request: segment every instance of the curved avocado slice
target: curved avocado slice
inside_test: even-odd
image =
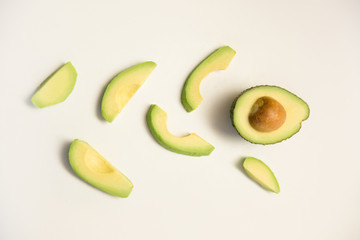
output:
[[[295,134],[300,130],[302,121],[306,120],[309,116],[310,110],[306,102],[292,93],[280,87],[264,85],[251,88],[246,90],[235,99],[232,105],[230,113],[233,125],[240,135],[247,141],[258,144],[272,144],[277,143],[289,138]],[[254,106],[258,100],[265,97],[268,97],[277,101],[284,109],[286,114],[286,118],[280,127],[276,130],[265,132],[255,129],[251,124],[249,118]]]
[[[182,91],[181,100],[184,107],[187,112],[190,112],[196,109],[201,103],[203,99],[200,93],[200,84],[202,80],[210,73],[217,70],[225,70],[228,66],[236,53],[230,46],[225,46],[218,49],[211,54],[200,63],[191,73],[187,79],[185,83]]]
[[[131,67],[119,73],[116,77],[111,80],[106,89],[103,96],[101,106],[101,111],[104,119],[111,123],[119,113],[145,81],[156,66],[156,63],[151,61],[147,61]]]
[[[275,193],[279,193],[280,191],[280,187],[276,178],[274,174],[271,170],[265,163],[258,159],[252,157],[248,157],[243,161],[243,166],[246,172],[251,178],[262,186],[262,187]]]
[[[124,198],[128,197],[132,190],[133,186],[129,179],[125,176],[118,170],[114,167],[102,156],[87,143],[76,138],[72,143],[69,150],[69,161],[72,168],[77,175],[84,180],[94,186],[110,194],[120,197]]]
[[[179,137],[175,136],[168,131],[167,126],[167,116],[166,112],[156,105],[153,104],[148,111],[146,118],[148,126],[153,136],[160,145],[169,150],[178,153],[193,156],[202,156],[209,155],[214,149],[214,147],[196,134],[192,133],[183,137]]]
[[[38,89],[31,98],[31,101],[36,107],[41,108],[57,104],[64,101],[69,96],[73,89],[76,83],[77,73],[74,67],[71,62],[67,62],[57,70],[53,73],[42,83]]]

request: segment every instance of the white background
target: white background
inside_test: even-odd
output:
[[[141,1],[21,1],[1,0],[0,5],[0,79],[1,83],[0,166],[0,240],[45,239],[122,239],[131,240],[154,239],[158,240],[239,239],[256,240],[265,239],[288,240],[360,240],[360,107],[360,2],[347,0],[330,1],[204,0],[167,1],[163,0]],[[231,126],[229,109],[234,97],[247,88],[262,84],[278,85],[291,91],[305,100],[311,108],[310,118],[304,122],[300,132],[285,142],[266,146],[251,144],[242,139]],[[70,169],[67,157],[68,145],[76,138],[86,141],[128,177],[134,184],[133,193],[126,199],[117,198],[96,189],[79,179]],[[159,65],[111,125],[101,118],[99,107],[101,97],[105,87],[115,74],[128,67],[146,60],[154,60]],[[168,112],[168,129],[177,136],[193,131],[217,147],[209,157],[191,157],[170,152],[161,147],[150,134],[145,121],[146,111],[153,102]],[[238,52],[228,69],[212,73],[202,82],[201,90],[204,100],[198,109],[187,114],[179,101],[184,81],[193,68],[212,51],[223,45],[229,45]],[[74,91],[64,103],[38,110],[28,101],[41,82],[66,61],[71,61],[79,73]],[[245,156],[254,156],[266,162],[276,174],[281,187],[281,193],[277,195],[264,190],[245,176],[238,165]]]

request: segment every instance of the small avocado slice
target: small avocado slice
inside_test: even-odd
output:
[[[76,138],[72,143],[69,150],[69,161],[72,168],[75,173],[81,178],[92,185],[110,194],[120,197],[124,198],[128,197],[132,190],[133,186],[129,179],[125,176],[118,170],[114,167],[102,156],[87,143]]]
[[[104,118],[107,122],[112,122],[119,113],[145,81],[156,66],[156,62],[148,61],[136,65],[129,68],[121,72],[115,77],[111,81],[108,85],[104,93],[102,100],[101,107],[101,111]]]
[[[182,92],[181,98],[182,104],[187,112],[190,112],[196,109],[201,103],[203,99],[200,93],[200,84],[202,80],[210,73],[217,70],[225,70],[228,66],[236,53],[231,47],[227,46],[223,46],[215,51],[202,61],[191,73],[187,79],[184,85]]]
[[[306,102],[292,93],[282,88],[275,86],[262,85],[248,89],[241,93],[233,102],[230,113],[233,125],[239,134],[247,141],[258,144],[272,144],[277,143],[289,138],[299,131],[301,127],[301,123],[309,117],[310,109]]]
[[[31,101],[36,107],[41,108],[57,104],[64,101],[69,96],[73,89],[76,83],[77,73],[74,67],[71,62],[67,62],[53,73],[45,80],[42,83],[38,89],[31,98]]]
[[[243,161],[243,166],[246,172],[251,178],[262,186],[262,187],[275,193],[279,193],[280,192],[280,188],[277,180],[274,174],[271,170],[265,163],[260,160],[253,157],[248,157]]]
[[[167,124],[167,113],[158,106],[153,104],[148,110],[146,118],[148,126],[153,136],[157,142],[165,148],[171,151],[182,154],[193,156],[202,156],[209,155],[214,149],[214,147],[206,141],[194,133],[189,134],[183,137],[179,137],[175,136],[168,131]]]

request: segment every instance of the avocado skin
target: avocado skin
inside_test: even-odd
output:
[[[193,112],[191,111],[196,110],[191,106],[189,105],[186,99],[187,99],[186,95],[186,91],[182,91],[181,98],[181,102],[187,113],[188,112]],[[183,89],[184,87],[185,89],[186,84],[185,82]]]
[[[274,144],[279,143],[290,138],[294,135],[299,132],[302,126],[301,125],[297,132],[296,130],[295,132],[294,132],[286,138],[280,140],[275,142],[266,144],[253,142],[249,140],[244,137],[237,131],[234,119],[234,111],[236,104],[237,100],[246,92],[251,90],[255,88],[262,87],[276,87],[287,91],[289,91],[281,87],[273,85],[256,85],[258,86],[251,87],[241,92],[234,100],[231,106],[230,111],[230,116],[232,124],[236,131],[242,138],[248,142],[255,144],[264,145],[270,145]],[[302,121],[304,121],[309,118],[310,114],[310,108],[307,109],[309,109],[309,113],[307,117]],[[300,97],[291,92],[293,95],[301,99]]]

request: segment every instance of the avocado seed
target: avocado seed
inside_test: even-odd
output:
[[[270,97],[265,96],[258,99],[257,100],[252,107],[251,111],[249,115],[249,121],[252,127],[258,131],[263,132],[270,132],[280,128],[285,121],[286,117],[286,112],[283,106],[279,102],[274,99]]]

